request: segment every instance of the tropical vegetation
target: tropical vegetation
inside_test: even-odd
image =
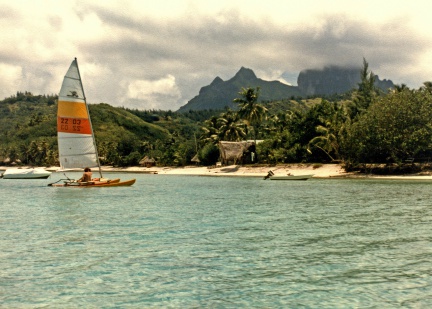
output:
[[[199,157],[200,164],[213,165],[219,158],[218,141],[232,141],[255,140],[258,163],[267,164],[306,162],[312,163],[341,162],[349,170],[373,163],[402,167],[415,158],[415,162],[429,162],[432,155],[432,82],[426,82],[418,89],[411,89],[403,84],[385,92],[374,87],[374,74],[368,70],[368,63],[364,60],[360,83],[357,88],[345,94],[326,97],[292,98],[274,101],[259,101],[260,88],[247,87],[239,89],[238,97],[233,101],[238,105],[238,109],[207,110],[179,112],[156,110],[142,110],[114,107],[106,103],[88,104],[96,136],[98,150],[102,164],[120,166],[138,165],[144,155],[156,159],[158,166],[183,166],[191,164],[192,157]],[[34,95],[28,92],[19,92],[0,102],[0,163],[8,164],[15,163],[29,165],[56,165],[58,156],[56,134],[56,95]]]

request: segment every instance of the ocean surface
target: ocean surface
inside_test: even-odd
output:
[[[325,179],[313,179],[306,181],[265,181],[260,178],[210,177],[136,174],[107,174],[108,177],[137,178],[136,185],[129,187],[78,189],[46,187],[48,183],[61,179],[62,174],[53,174],[49,180],[16,180],[0,179],[0,308],[400,308],[432,308],[432,182],[420,181]],[[81,174],[68,173],[69,178],[78,178]]]

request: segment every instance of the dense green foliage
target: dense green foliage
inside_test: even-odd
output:
[[[419,161],[428,161],[432,154],[432,82],[426,82],[420,89],[410,89],[403,84],[386,94],[373,88],[373,74],[369,72],[365,61],[358,89],[345,94],[326,98],[288,99],[273,101],[259,101],[259,88],[242,88],[234,102],[239,105],[237,109],[188,111],[184,113],[158,110],[144,111],[113,107],[107,104],[90,104],[89,107],[102,164],[121,166],[137,165],[144,155],[155,159],[160,166],[173,165],[182,166],[190,164],[195,154],[203,165],[213,165],[219,158],[218,141],[236,141],[256,139],[258,163],[331,162],[343,162],[349,169],[367,163],[379,163],[403,165],[409,157]],[[32,165],[48,165],[57,164],[56,114],[57,108],[56,95],[36,95],[19,92],[15,95],[0,102],[0,161],[15,162]]]
[[[425,88],[416,91],[407,89],[391,93],[379,99],[369,107],[365,113],[361,114],[357,121],[351,126],[345,141],[344,159],[353,162],[393,162],[400,163],[404,160],[410,157],[423,158],[431,156],[432,126],[432,96],[430,91]]]
[[[137,111],[129,111],[123,108],[116,108],[106,104],[89,104],[89,111],[91,115],[97,143],[98,150],[102,164],[112,164],[118,166],[137,165],[144,155],[154,157],[162,164],[174,164],[185,165],[187,159],[193,156],[196,148],[191,138],[199,128],[191,119],[169,112],[154,112],[154,119],[150,122],[145,121]],[[0,160],[8,162],[18,162],[31,165],[50,165],[57,164],[58,157],[56,131],[56,115],[57,111],[56,96],[35,96],[27,92],[25,94],[19,93],[0,102]]]

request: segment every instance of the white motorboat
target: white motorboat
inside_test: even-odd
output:
[[[51,172],[44,170],[46,169],[40,168],[10,168],[12,169],[7,169],[1,176],[2,178],[7,179],[44,179],[48,178],[51,174]]]
[[[264,180],[268,179],[273,180],[307,180],[311,178],[315,174],[299,175],[293,175],[289,173],[290,174],[285,175],[281,175],[275,176],[274,172],[270,170],[266,176],[265,175]]]
[[[313,177],[313,174],[309,174],[307,175],[295,175],[277,176],[270,176],[269,179],[272,180],[307,180]]]

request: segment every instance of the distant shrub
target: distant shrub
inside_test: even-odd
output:
[[[203,165],[210,165],[215,164],[218,160],[220,155],[219,150],[219,148],[215,145],[211,143],[207,144],[199,151],[198,156],[200,160]]]

